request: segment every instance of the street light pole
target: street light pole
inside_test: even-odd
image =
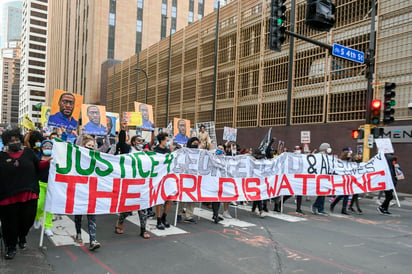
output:
[[[147,104],[148,96],[148,77],[147,73],[144,69],[140,68],[136,68],[136,70],[135,68],[137,75],[139,70],[140,71],[144,73],[146,79],[146,83],[145,98],[145,104]],[[136,93],[136,102],[137,100],[137,91]],[[136,85],[137,87],[137,82]]]

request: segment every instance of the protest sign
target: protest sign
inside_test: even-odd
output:
[[[119,115],[118,113],[106,112],[106,122],[107,130],[108,134],[112,137],[115,137],[116,135],[116,131],[120,131],[120,126]]]
[[[142,124],[142,116],[140,112],[123,112],[123,119],[127,122],[129,126],[139,126],[139,128]]]
[[[196,128],[199,134],[199,130],[201,125],[205,126],[206,133],[207,131],[211,140],[212,144],[216,145],[217,144],[217,140],[216,135],[215,125],[214,121],[208,121],[210,122],[206,122],[196,123]]]
[[[388,153],[394,153],[394,151],[391,140],[390,138],[376,138],[375,141],[377,147],[379,152]]]
[[[237,130],[236,128],[224,127],[223,137],[222,139],[224,140],[236,142],[237,136]]]
[[[48,122],[48,126],[61,127],[67,129],[73,130],[77,129],[80,112],[83,99],[83,96],[61,90],[55,89],[53,97],[51,109],[49,118]]]
[[[262,200],[284,195],[343,195],[393,189],[393,184],[387,161],[382,153],[377,155],[365,163],[347,162],[326,154],[314,154],[310,155],[285,153],[274,159],[257,160],[248,155],[230,156],[218,156],[206,150],[182,148],[170,154],[157,154],[153,152],[141,152],[119,155],[104,154],[99,152],[57,141],[53,147],[53,157],[50,167],[46,207],[46,211],[61,214],[102,214],[138,210],[162,204],[167,200],[173,200],[185,202],[241,201]]]
[[[190,120],[187,120],[179,118],[174,118],[173,131],[174,138],[174,142],[175,142],[182,145],[186,145],[187,141],[189,140],[190,132]]]
[[[28,115],[29,114],[24,114],[22,120],[21,125],[26,128],[31,130],[35,130],[36,129],[34,124]]]
[[[48,125],[48,121],[50,114],[51,109],[50,106],[43,106],[45,105],[41,106],[41,123],[43,127],[47,127]]]
[[[88,134],[104,136],[107,135],[107,127],[106,110],[105,106],[100,105],[82,104],[82,115],[83,129],[83,133]]]
[[[139,127],[142,129],[152,131],[154,131],[154,123],[153,110],[152,105],[150,105],[138,102],[134,102],[135,108],[135,112],[137,112],[141,113],[142,117],[142,123]]]

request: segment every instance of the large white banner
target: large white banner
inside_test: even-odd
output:
[[[183,148],[171,154],[164,155],[151,152],[147,153],[141,152],[116,156],[97,152],[63,142],[55,142],[49,176],[46,206],[47,211],[60,214],[103,214],[137,210],[146,208],[172,200],[188,202],[261,200],[283,195],[344,195],[392,189],[393,184],[387,162],[383,154],[378,154],[366,163],[347,162],[325,154],[315,154],[309,155],[284,153],[274,159],[266,160],[256,160],[248,155],[230,156],[220,156],[205,150]]]

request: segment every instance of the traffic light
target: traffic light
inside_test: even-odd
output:
[[[375,124],[379,124],[380,120],[381,105],[381,101],[379,100],[373,100],[371,106],[371,123],[377,125]]]
[[[355,129],[357,130],[352,130],[352,131],[351,135],[353,139],[363,139],[364,137],[364,130],[362,129]]]
[[[284,23],[286,19],[285,13],[286,7],[284,4],[286,0],[271,0],[271,12],[269,22],[269,48],[272,50],[279,51],[280,53],[282,44],[285,40],[285,32],[286,28],[284,27]]]
[[[307,0],[306,23],[310,28],[321,31],[329,31],[334,26],[335,22],[334,15],[336,11],[336,6],[332,2],[332,0]]]
[[[383,122],[386,124],[394,121],[394,115],[395,111],[393,107],[394,106],[397,104],[393,98],[397,95],[396,94],[394,90],[396,87],[396,83],[386,82],[385,85],[383,109]]]
[[[374,127],[376,128],[372,128],[371,131],[371,133],[374,137],[375,139],[381,137],[383,137],[384,132],[384,128]]]

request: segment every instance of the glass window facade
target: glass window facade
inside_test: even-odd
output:
[[[108,45],[108,49],[107,58],[110,59],[114,59],[115,38],[116,9],[116,0],[110,0],[109,9],[109,26]]]

